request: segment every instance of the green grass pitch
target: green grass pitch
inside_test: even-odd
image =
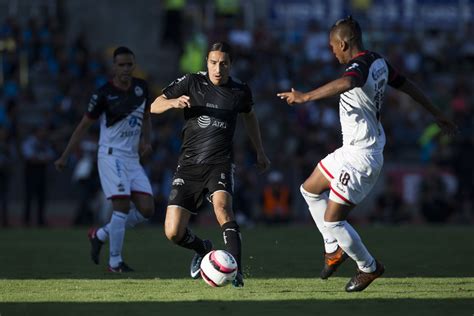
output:
[[[345,293],[344,286],[355,271],[355,264],[348,260],[333,277],[325,281],[318,278],[322,263],[322,242],[315,226],[272,227],[261,226],[243,230],[245,288],[237,289],[231,287],[211,288],[201,280],[193,280],[188,277],[188,266],[193,253],[173,245],[165,239],[162,227],[147,227],[127,231],[124,258],[137,272],[121,275],[112,274],[105,272],[107,246],[104,250],[99,267],[89,260],[89,246],[86,236],[86,229],[9,229],[0,231],[0,315],[105,315],[331,315],[468,315],[474,315],[474,228],[469,226],[458,227],[444,226],[357,227],[370,252],[386,265],[386,274],[361,293]],[[216,248],[223,248],[221,233],[216,229],[198,228],[194,229],[200,236],[213,238]]]

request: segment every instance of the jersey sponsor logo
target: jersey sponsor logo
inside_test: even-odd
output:
[[[226,183],[219,181],[218,180],[218,184],[222,185],[225,189],[226,186]]]
[[[185,184],[185,183],[184,179],[181,178],[177,178],[173,180],[172,185],[175,186],[180,186]]]
[[[139,122],[139,118],[135,116],[131,116],[129,120],[128,121],[130,127],[135,127],[137,126]]]
[[[382,67],[372,72],[372,76],[373,80],[377,80],[381,76],[387,72],[387,69],[384,67]]]
[[[205,96],[205,93],[200,90],[198,90],[197,93],[203,97]]]
[[[134,91],[136,95],[136,96],[141,97],[143,94],[143,90],[140,86],[136,86],[134,90]]]
[[[225,129],[227,128],[227,123],[222,121],[215,120],[212,124],[213,128],[214,127]]]
[[[120,96],[107,95],[107,99],[108,101],[112,101],[118,99],[119,97]]]
[[[197,121],[199,127],[204,128],[208,127],[211,123],[211,118],[208,116],[203,115],[199,116],[199,117]]]

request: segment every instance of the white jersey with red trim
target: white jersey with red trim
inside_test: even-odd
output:
[[[363,51],[354,57],[347,65],[343,76],[351,76],[355,82],[355,88],[340,94],[339,109],[343,140],[343,147],[350,149],[364,150],[368,150],[376,152],[382,152],[385,144],[385,134],[380,119],[380,113],[387,84],[397,87],[404,83],[405,79],[394,70],[386,60],[376,53],[367,51]]]

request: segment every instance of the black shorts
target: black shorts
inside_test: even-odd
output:
[[[221,191],[227,192],[232,196],[234,185],[234,165],[229,162],[224,164],[208,165],[200,165],[178,166],[174,175],[171,190],[168,201],[168,206],[178,206],[185,209],[194,214],[195,214],[202,203],[207,194],[210,201],[210,198],[214,192]]]

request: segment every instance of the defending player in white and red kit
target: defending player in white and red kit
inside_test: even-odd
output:
[[[333,274],[339,265],[348,257],[354,260],[358,265],[357,273],[344,288],[349,292],[361,291],[384,272],[384,265],[375,259],[367,250],[356,231],[346,220],[351,209],[365,198],[375,184],[383,165],[383,150],[385,143],[385,135],[380,120],[380,111],[383,104],[386,87],[389,85],[409,95],[432,114],[443,131],[450,133],[456,131],[456,126],[440,112],[412,82],[401,75],[382,57],[376,53],[364,49],[362,43],[362,33],[358,22],[350,17],[337,22],[330,30],[329,43],[335,56],[341,64],[346,64],[346,69],[342,77],[304,94],[295,90],[276,94],[282,99],[286,100],[288,104],[301,103],[325,98],[340,94],[339,109],[343,140],[343,146],[321,160],[313,172],[300,188],[301,192],[307,203],[312,216],[324,240],[325,251],[324,258],[325,263],[320,277],[326,279]]]

